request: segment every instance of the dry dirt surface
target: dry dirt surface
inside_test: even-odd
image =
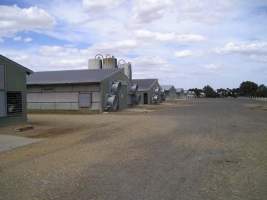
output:
[[[7,129],[0,130],[1,134],[18,134],[22,136],[33,138],[43,138],[41,142],[0,153],[0,200],[7,200],[126,200],[130,199],[135,200],[175,200],[263,200],[267,199],[267,112],[259,104],[252,101],[237,99],[203,99],[199,100],[179,101],[156,106],[139,107],[132,111],[128,110],[118,113],[85,115],[33,114],[29,116],[30,122],[35,128],[29,131],[21,133],[14,133]],[[255,104],[256,108],[250,109]]]

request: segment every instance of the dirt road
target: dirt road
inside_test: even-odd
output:
[[[104,200],[126,199],[139,200],[169,200],[177,199],[186,200],[233,200],[253,200],[262,200],[267,199],[267,114],[264,104],[244,100],[222,99],[210,100],[203,99],[143,108],[132,111],[125,111],[121,113],[93,115],[30,115],[30,121],[35,126],[34,130],[26,132],[22,135],[32,138],[45,138],[40,142],[6,152],[0,153],[0,200],[6,200],[48,200],[52,199],[61,200]]]

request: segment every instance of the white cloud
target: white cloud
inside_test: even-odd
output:
[[[163,42],[174,42],[178,43],[189,42],[200,42],[205,40],[205,37],[201,35],[195,34],[179,34],[172,32],[170,33],[154,32],[147,30],[139,30],[135,31],[135,34],[138,39],[149,40],[153,40]]]
[[[202,1],[196,0],[180,0],[176,1],[176,9],[177,17],[178,21],[190,21],[197,22],[212,23],[216,22],[226,16],[226,14],[229,14],[235,3],[235,1],[233,0],[213,1],[215,0],[200,0]]]
[[[91,49],[95,52],[99,52],[103,54],[118,54],[121,56],[126,54],[130,51],[135,49],[139,46],[138,45],[137,41],[133,40],[120,40],[122,41],[106,42],[102,43],[98,43],[94,45],[89,49]]]
[[[27,43],[32,42],[33,39],[29,37],[24,38],[20,36],[17,36],[12,39],[17,42],[22,41]]]
[[[193,52],[190,50],[183,50],[181,51],[176,51],[175,53],[175,57],[180,58],[190,57],[193,56]]]
[[[124,1],[122,0],[83,0],[82,2],[85,9],[87,9],[91,11],[100,11],[104,9],[108,9],[113,8],[119,5]]]
[[[261,42],[243,43],[239,43],[229,42],[222,48],[217,48],[216,51],[218,53],[230,53],[247,54],[253,55],[258,54],[267,54],[267,42]]]
[[[111,49],[109,50],[118,49],[132,49],[137,47],[137,42],[134,40],[121,40],[123,41],[119,41],[108,43],[104,43],[96,45],[99,49],[103,49],[103,50],[107,49],[107,50]]]
[[[230,42],[226,44],[225,45],[224,47],[215,49],[215,52],[219,54],[236,54],[248,56],[250,59],[261,62],[267,62],[267,42],[262,42],[258,41],[256,42],[252,42],[238,43]]]
[[[221,68],[221,66],[219,65],[212,64],[208,64],[204,66],[205,69],[212,70],[217,70]]]
[[[163,17],[164,15],[169,9],[173,4],[175,2],[172,0],[136,0],[134,6],[134,19],[139,23],[149,23],[155,20],[157,20]]]
[[[44,10],[37,7],[21,8],[15,5],[13,6],[5,6],[1,5],[0,8],[0,37],[6,36],[10,36],[10,34],[13,34],[22,31],[32,31],[48,29],[52,27],[55,23],[55,19]]]
[[[26,43],[32,42],[33,39],[29,37],[25,38],[24,37],[24,42],[28,42]]]
[[[21,36],[17,36],[12,39],[15,41],[21,41],[22,39],[22,37]]]

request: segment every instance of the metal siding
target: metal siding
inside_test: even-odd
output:
[[[12,65],[8,63],[6,63],[5,74],[6,81],[6,85],[5,86],[7,91],[19,91],[23,92],[26,91],[26,74],[24,70],[22,69],[17,68],[17,67]]]
[[[100,92],[92,92],[92,102],[100,102],[101,101],[101,97]]]
[[[82,86],[77,86],[73,87],[73,91],[84,92],[88,92],[99,91],[99,86],[97,85],[88,85],[84,86],[80,85]]]
[[[41,110],[41,103],[34,103],[28,102],[27,105],[27,109],[32,110]]]
[[[128,94],[127,89],[128,85],[122,85],[120,95],[120,109],[123,109],[128,107]]]
[[[28,93],[27,97],[27,101],[33,103],[54,103],[71,103],[78,102],[78,93],[58,93],[52,92],[54,93]]]
[[[38,92],[42,92],[42,91],[41,87],[37,86],[27,86],[27,92],[29,93]]]
[[[55,106],[56,110],[78,110],[79,108],[78,103],[54,103],[56,104]]]
[[[2,65],[0,65],[0,90],[4,90],[5,88],[5,67]]]
[[[46,103],[27,103],[27,108],[30,110],[78,110],[79,108],[78,103],[48,103],[50,104]]]
[[[94,101],[91,106],[91,110],[100,110],[101,108],[101,103],[99,102],[94,103]]]
[[[56,86],[55,88],[54,86],[54,91],[57,92],[69,92],[73,90],[73,87],[71,86]]]
[[[33,110],[79,110],[80,106],[79,105],[79,93],[91,94],[88,111],[91,110],[101,110],[101,93],[99,84],[91,84],[89,85],[76,85],[68,86],[70,85],[63,86],[65,85],[57,86],[51,86],[52,90],[50,91],[44,91],[42,88],[46,86],[28,86],[27,105],[28,109]]]
[[[0,92],[0,117],[5,117],[6,115],[6,97],[5,92],[1,91]]]

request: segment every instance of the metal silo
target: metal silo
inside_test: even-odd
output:
[[[130,62],[126,63],[128,62],[125,62],[123,59],[119,61],[119,68],[122,68],[124,70],[124,74],[130,79],[128,80],[132,80],[132,67]]]
[[[88,64],[88,69],[92,70],[95,69],[102,69],[102,64],[103,56],[101,54],[97,54],[94,59],[89,59]]]
[[[117,59],[113,56],[107,55],[106,58],[103,59],[102,68],[103,69],[114,69],[118,68]]]

